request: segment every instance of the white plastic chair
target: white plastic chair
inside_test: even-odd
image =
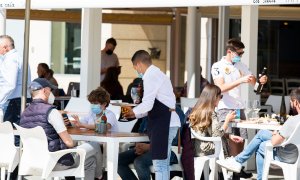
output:
[[[121,106],[117,106],[110,104],[108,104],[110,105],[106,108],[111,111],[115,114],[117,121],[120,117],[121,113]]]
[[[204,173],[204,177],[206,180],[210,180],[217,179],[218,166],[216,166],[216,159],[224,159],[224,156],[222,144],[221,137],[205,137],[199,136],[191,127],[191,138],[197,139],[201,141],[213,142],[215,146],[215,153],[211,155],[199,157],[194,157],[194,165],[195,175],[195,179],[200,179],[202,174],[202,170]],[[222,172],[225,180],[229,179],[226,168],[222,168]],[[210,166],[211,172],[209,175],[209,167]],[[208,164],[209,162],[209,166],[208,166]]]
[[[24,175],[41,176],[41,179],[45,179],[53,177],[57,177],[72,176],[78,177],[84,180],[84,164],[86,152],[82,149],[69,149],[61,150],[54,152],[49,152],[48,147],[48,143],[46,135],[43,128],[39,126],[30,129],[24,128],[14,124],[17,130],[20,135],[21,139],[23,145],[21,158],[19,168],[19,178]],[[57,163],[58,160],[64,155],[70,153],[78,153],[80,158],[80,162],[78,167],[60,171],[53,171],[53,169]]]
[[[181,108],[185,114],[186,112],[189,108],[193,108],[196,104],[198,100],[198,98],[192,98],[180,97],[180,100]]]
[[[265,156],[264,165],[264,169],[262,178],[263,180],[267,180],[268,179],[269,169],[271,164],[277,165],[278,166],[282,168],[285,180],[295,180],[300,179],[300,137],[300,123],[298,123],[297,126],[294,131],[289,138],[279,146],[283,147],[288,144],[293,144],[297,147],[298,151],[298,156],[297,160],[294,164],[290,164],[278,161],[279,160],[274,160],[273,155],[273,150],[274,146],[272,145],[270,141],[266,143]]]
[[[7,180],[11,179],[10,178],[10,175],[19,163],[19,148],[15,146],[14,141],[13,127],[9,121],[5,121],[7,122],[0,123],[0,158],[1,176],[1,180],[5,180],[5,172],[7,169]]]
[[[265,104],[267,105],[271,105],[274,113],[279,114],[280,110],[281,103],[282,99],[282,96],[278,95],[270,95],[267,100]]]

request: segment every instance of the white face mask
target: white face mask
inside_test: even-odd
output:
[[[48,98],[48,102],[49,104],[53,104],[55,99],[55,97],[51,91],[50,94]]]

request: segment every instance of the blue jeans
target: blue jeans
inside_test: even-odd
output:
[[[250,158],[252,154],[256,153],[256,159],[257,179],[260,180],[262,179],[263,167],[264,161],[264,157],[266,142],[272,138],[272,132],[268,130],[260,130],[246,147],[242,152],[235,157],[235,160],[241,164],[245,162]]]
[[[135,154],[135,149],[130,149],[130,150],[123,152],[119,154],[118,167],[118,173],[122,179],[127,180],[138,180],[134,173],[132,171],[129,167],[130,166],[128,165],[133,163],[139,179],[142,180],[148,180],[152,179],[150,177],[151,173],[149,168],[152,164],[152,161],[151,154],[149,151],[141,155],[140,156]]]
[[[170,165],[169,165],[171,153],[171,146],[172,142],[175,137],[177,133],[178,127],[170,127],[169,131],[168,148],[169,149],[167,159],[161,160],[153,160],[153,166],[155,173],[155,179],[158,180],[169,180],[170,178]]]

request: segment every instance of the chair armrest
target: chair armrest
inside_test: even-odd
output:
[[[47,163],[44,165],[47,167],[44,167],[43,177],[48,177],[51,172],[57,163],[60,158],[65,155],[71,153],[78,153],[78,154],[80,158],[80,163],[78,164],[84,164],[85,159],[86,151],[82,149],[63,149],[65,150],[61,150],[53,152],[49,152],[49,155]]]

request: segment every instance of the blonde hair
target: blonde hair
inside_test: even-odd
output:
[[[201,94],[198,100],[189,117],[190,125],[195,131],[199,131],[203,132],[206,129],[211,126],[212,120],[212,115],[214,111],[216,102],[221,95],[221,90],[218,86],[211,84],[207,84],[209,85],[206,85]]]

